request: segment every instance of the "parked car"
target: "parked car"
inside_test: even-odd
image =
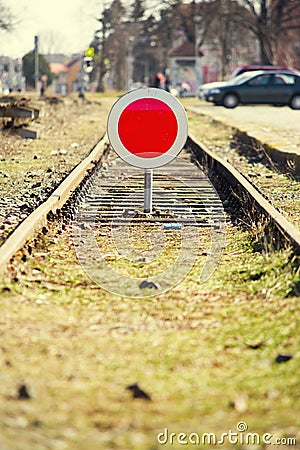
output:
[[[280,71],[284,70],[295,73],[295,74],[300,75],[300,71],[296,69],[292,68],[288,68],[283,66],[271,66],[265,65],[267,66],[259,65],[244,65],[236,68],[233,72],[229,79],[224,81],[217,81],[200,85],[198,89],[198,98],[201,99],[207,100],[207,93],[210,88],[221,86],[229,81],[233,81],[233,79],[242,74],[249,74],[249,76],[253,75],[253,71],[264,70]]]
[[[282,66],[262,65],[243,65],[238,67],[233,71],[231,79],[243,73],[248,72],[260,70],[274,70],[278,71],[287,70],[296,74],[300,75],[300,72],[296,69]]]
[[[228,80],[224,81],[217,81],[203,84],[199,86],[198,91],[198,98],[204,100],[208,101],[208,97],[210,90],[216,88],[220,87],[227,86],[228,83],[234,83],[234,79],[237,77],[233,77]],[[253,72],[250,72],[248,76],[251,77],[253,74]],[[247,75],[246,73],[245,76]]]
[[[261,104],[288,105],[293,109],[300,109],[300,76],[290,71],[271,71],[260,71],[246,72],[227,82],[220,83],[210,87],[205,93],[205,97],[207,101],[212,102],[216,105],[222,105],[228,108],[234,108],[240,104]]]
[[[220,81],[218,82],[212,82],[203,84],[199,86],[198,91],[198,98],[204,100],[208,101],[208,98],[209,92],[211,89],[220,87],[225,85],[228,83],[225,81]]]

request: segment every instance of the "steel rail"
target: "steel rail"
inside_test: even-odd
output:
[[[195,138],[188,136],[186,148],[201,167],[203,171],[207,173],[216,189],[220,194],[222,200],[230,198],[239,205],[235,209],[257,223],[262,217],[267,218],[273,228],[279,231],[281,242],[292,246],[297,254],[300,254],[300,231],[296,228],[277,210],[269,203],[253,185],[230,164],[215,154],[202,143],[198,143]],[[105,152],[109,147],[106,134],[86,158],[77,166],[73,170],[51,195],[48,199],[44,202],[19,225],[0,248],[0,273],[4,272],[9,262],[17,252],[45,226],[51,212],[55,215],[69,200],[75,189],[79,188],[84,179],[89,177],[92,170],[96,168]],[[102,214],[105,223],[106,208],[104,200]],[[177,193],[171,188],[169,196]],[[201,186],[201,180],[198,180],[199,186]],[[181,194],[179,188],[179,193],[184,196],[184,190]],[[273,241],[277,239],[275,235]],[[109,210],[107,216],[109,217]]]
[[[281,239],[293,247],[296,253],[300,255],[300,231],[290,222],[274,207],[268,201],[242,174],[229,163],[218,156],[210,150],[202,143],[198,143],[196,139],[189,135],[186,145],[205,172],[212,178],[212,182],[217,189],[218,182],[222,185],[227,182],[227,196],[230,195],[233,200],[239,204],[239,207],[245,211],[245,202],[247,213],[249,218],[258,223],[261,218],[269,219],[274,231],[275,228],[279,231]]]
[[[25,219],[16,228],[0,248],[0,273],[3,273],[12,257],[29,241],[33,238],[35,234],[43,228],[47,222],[47,217],[50,212],[55,212],[61,209],[68,200],[72,193],[80,184],[88,174],[88,171],[95,167],[100,161],[105,149],[108,145],[108,139],[106,134],[99,142],[84,160],[75,167],[71,172],[59,185],[46,201],[45,201]]]

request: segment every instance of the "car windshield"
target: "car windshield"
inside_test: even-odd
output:
[[[254,72],[251,73],[247,72],[249,73],[244,73],[228,81],[229,84],[237,85],[241,84],[246,81],[250,78],[253,77],[254,73]]]

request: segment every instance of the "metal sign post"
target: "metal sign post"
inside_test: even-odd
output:
[[[152,197],[153,177],[153,169],[145,169],[144,174],[144,212],[147,213],[152,213]]]
[[[107,130],[110,143],[120,158],[132,166],[144,169],[144,213],[152,213],[152,199],[153,169],[170,163],[179,153],[187,140],[188,126],[187,118],[183,105],[171,94],[161,89],[153,88],[141,88],[129,92],[118,99],[113,106],[109,114],[107,125]]]

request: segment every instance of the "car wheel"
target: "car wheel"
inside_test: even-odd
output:
[[[291,108],[297,110],[299,110],[300,108],[300,95],[296,95],[291,99],[290,106]]]
[[[223,106],[227,108],[233,108],[237,107],[239,103],[239,99],[238,99],[237,95],[233,94],[227,94],[223,99]]]

